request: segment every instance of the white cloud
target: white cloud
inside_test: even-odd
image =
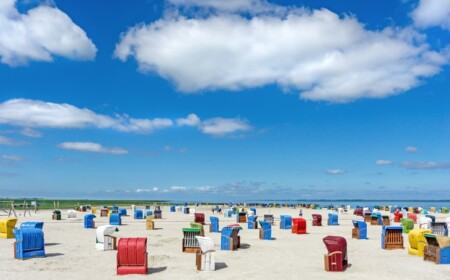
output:
[[[263,0],[206,0],[168,0],[168,2],[174,5],[184,7],[206,8],[211,9],[217,10],[223,12],[247,12],[256,13],[273,11],[275,9],[282,9],[281,7],[273,5]]]
[[[325,173],[331,175],[338,175],[346,173],[346,171],[341,169],[328,169],[330,170],[326,170]]]
[[[5,124],[28,127],[57,128],[61,129],[66,128],[83,128],[87,127],[106,128],[111,128],[120,131],[127,132],[148,133],[158,129],[173,126],[172,120],[164,118],[146,119],[139,119],[131,118],[127,115],[118,115],[114,118],[109,116],[98,114],[88,109],[81,109],[69,104],[62,104],[25,99],[11,99],[0,104],[0,124]]]
[[[444,29],[450,30],[450,0],[420,0],[420,1],[417,7],[412,13],[412,17],[416,26],[424,28],[436,26],[439,26]]]
[[[91,142],[64,142],[60,144],[59,143],[58,147],[63,149],[79,151],[88,152],[104,153],[120,155],[129,153],[125,150],[121,148],[110,148],[104,147],[100,144]]]
[[[366,30],[364,25],[352,17],[342,17],[326,9],[312,10],[291,8],[283,17],[273,13],[250,17],[227,13],[211,14],[206,17],[198,17],[186,18],[181,15],[163,18],[148,25],[137,25],[123,34],[115,50],[115,56],[124,62],[131,56],[138,62],[140,71],[154,72],[173,82],[181,92],[192,92],[221,89],[236,90],[276,84],[285,89],[299,90],[301,98],[311,100],[322,100],[334,102],[346,102],[362,98],[382,98],[402,93],[420,84],[423,79],[435,75],[449,59],[448,54],[432,51],[426,43],[423,36],[412,29],[388,28],[378,31]]]
[[[410,146],[406,147],[405,151],[409,153],[416,153],[418,150],[418,148],[414,146]]]
[[[2,159],[9,161],[18,162],[23,160],[23,158],[19,156],[15,155],[2,155]]]
[[[72,21],[70,17],[59,9],[45,5],[41,5],[32,9],[28,10],[26,14],[20,13],[15,6],[17,0],[0,0],[0,54],[1,62],[8,65],[13,66],[25,64],[30,61],[52,61],[54,56],[60,56],[77,60],[94,60],[97,50],[95,46],[82,29]]]
[[[171,191],[175,192],[184,191],[188,190],[188,188],[184,186],[172,186],[168,189]]]
[[[14,146],[18,146],[26,144],[24,142],[20,142],[10,138],[2,136],[0,136],[0,145]]]
[[[401,168],[402,167],[409,169],[450,169],[450,163],[437,162],[431,161],[406,161],[401,164]]]
[[[375,163],[375,164],[380,166],[387,165],[391,165],[393,162],[390,160],[377,160]]]
[[[200,118],[195,114],[190,114],[185,118],[178,118],[176,121],[177,125],[182,126],[198,126],[200,123]]]
[[[187,118],[181,118],[177,119],[177,125],[182,126],[194,126],[198,128],[202,133],[211,135],[216,136],[222,136],[240,131],[247,131],[251,129],[251,127],[247,121],[237,118],[213,118],[202,121],[200,119],[197,115],[193,114],[189,114]]]
[[[23,128],[20,133],[25,136],[34,138],[38,138],[42,137],[42,133],[36,130],[34,130],[30,128]]]

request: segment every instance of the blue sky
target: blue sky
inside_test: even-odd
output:
[[[449,199],[450,157],[449,63],[450,59],[450,0],[394,1],[264,1],[260,0],[72,1],[5,0],[0,2],[0,197],[98,198],[204,200],[355,198],[380,199]]]

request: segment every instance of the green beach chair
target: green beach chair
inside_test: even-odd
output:
[[[410,230],[414,229],[414,221],[411,219],[406,218],[402,218],[400,221],[402,226],[403,226],[403,233],[409,233]]]

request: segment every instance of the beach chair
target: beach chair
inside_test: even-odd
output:
[[[426,217],[420,217],[419,220],[419,228],[424,229],[431,229],[431,227],[432,219],[428,217],[424,216]]]
[[[170,212],[176,212],[176,208],[173,204],[171,207],[170,205]]]
[[[382,215],[382,226],[389,226],[390,224],[390,216],[388,215]]]
[[[207,237],[196,236],[197,242],[199,243],[200,249],[196,254],[196,266],[198,271],[214,271],[215,269],[215,256],[214,243],[212,239]]]
[[[135,209],[134,212],[134,219],[143,219],[143,210],[137,209]]]
[[[118,231],[118,227],[111,225],[103,225],[96,228],[96,249],[104,251],[109,250],[115,250],[117,249],[116,244],[116,237],[112,235],[114,232]]]
[[[409,243],[408,254],[412,255],[423,256],[424,254],[424,249],[427,244],[427,241],[424,235],[425,234],[431,234],[431,230],[429,229],[412,229],[408,234],[408,239]]]
[[[183,207],[181,206],[175,206],[175,211],[178,212],[183,212]]]
[[[52,220],[61,220],[61,211],[59,210],[55,210],[54,212],[53,210],[52,216]]]
[[[204,228],[202,224],[198,223],[195,223],[191,222],[190,225],[191,228],[198,229],[200,230],[200,236],[205,236],[204,232]]]
[[[15,218],[4,218],[0,219],[0,238],[6,239],[13,238],[14,238],[14,229],[16,224],[18,220]]]
[[[324,262],[325,270],[334,272],[343,271],[347,268],[348,264],[347,247],[347,243],[344,237],[337,236],[328,236],[322,239],[329,253],[324,255]]]
[[[352,220],[354,227],[352,230],[352,238],[359,239],[367,239],[367,225],[364,221],[360,221]]]
[[[437,235],[448,235],[448,228],[446,223],[444,222],[432,222],[431,225],[432,234]]]
[[[96,216],[92,214],[86,214],[84,217],[84,228],[95,228],[95,223],[94,218],[96,218]]]
[[[297,234],[305,234],[307,233],[306,228],[307,230],[306,220],[302,218],[293,218],[292,220],[293,224],[292,229],[292,233]]]
[[[441,207],[441,213],[446,214],[450,213],[449,212],[449,209],[446,207]]]
[[[44,222],[22,222],[19,228],[21,229],[32,228],[38,228],[43,229]]]
[[[68,219],[76,219],[77,217],[77,212],[74,210],[68,210],[67,213]]]
[[[153,218],[153,216],[147,216],[146,219],[146,230],[154,230],[155,228]]]
[[[274,219],[273,215],[269,214],[265,214],[264,217],[264,221],[270,223],[272,226],[274,223]]]
[[[408,213],[407,216],[407,218],[413,220],[414,224],[417,224],[417,214],[415,213]]]
[[[189,208],[188,214],[195,214],[196,213],[196,209],[194,208]]]
[[[447,228],[450,228],[450,217],[447,217],[445,221],[447,225]]]
[[[260,224],[259,235],[259,239],[268,240],[272,240],[272,233],[271,224],[267,222],[263,221],[260,221],[259,224]]]
[[[214,216],[210,216],[210,232],[219,232],[219,218]]]
[[[100,209],[100,217],[108,217],[109,211],[107,208],[104,208]]]
[[[183,213],[185,214],[189,214],[190,212],[190,211],[189,207],[184,206],[183,209]]]
[[[258,216],[251,216],[249,217],[248,218],[248,229],[256,229],[258,228],[257,217]]]
[[[402,218],[400,221],[403,228],[403,233],[409,233],[410,230],[414,229],[414,223],[412,219],[406,218]]]
[[[280,215],[280,229],[292,229],[292,217],[289,215]]]
[[[120,238],[118,243],[117,260],[117,275],[140,274],[147,274],[148,268],[147,238]]]
[[[240,246],[240,239],[239,232],[241,228],[240,226],[227,226],[222,228],[221,233],[221,250],[227,250],[231,251],[236,250],[241,247]]]
[[[144,211],[143,209],[143,216],[144,220],[147,216],[152,216],[154,215],[154,211],[149,209],[145,209]]]
[[[247,213],[245,212],[239,212],[238,214],[237,212],[236,219],[236,223],[246,223],[247,221]]]
[[[394,222],[399,223],[403,216],[402,212],[395,212],[394,215]]]
[[[154,219],[162,219],[162,210],[154,210]]]
[[[381,248],[384,249],[390,250],[397,249],[404,249],[402,232],[403,228],[402,226],[386,226],[382,228],[381,241]]]
[[[253,212],[253,215],[256,215],[257,213],[256,208],[250,208],[249,210]]]
[[[182,252],[191,253],[195,253],[199,250],[200,250],[199,244],[195,236],[200,236],[200,228],[194,228],[190,227],[192,228],[183,228],[182,230],[183,234],[182,247]]]
[[[111,225],[115,225],[119,226],[122,225],[121,215],[118,213],[111,213],[109,219],[109,224]]]
[[[447,236],[438,236],[431,234],[425,234],[426,242],[427,240],[427,245],[424,249],[424,261],[431,261],[437,264],[450,264],[450,238]]]
[[[37,257],[45,257],[45,249],[44,234],[41,228],[24,228],[22,229],[15,229],[14,232],[15,237],[14,250],[14,259],[25,259]]]
[[[363,208],[355,208],[353,213],[355,216],[359,216],[363,217],[364,216],[363,212]]]
[[[328,213],[328,220],[327,222],[328,226],[335,226],[339,225],[338,220],[338,214],[334,213]]]
[[[434,221],[435,223],[436,219],[434,215],[426,214],[425,217],[430,218],[433,223]]]
[[[382,225],[382,218],[381,213],[372,213],[371,217],[371,221],[370,224],[373,225]]]
[[[203,225],[205,224],[205,217],[204,213],[195,213],[194,217],[194,221],[195,223],[199,223]]]
[[[127,216],[127,209],[125,208],[119,208],[119,209],[118,213],[122,216]]]
[[[436,207],[430,207],[430,213],[436,213]]]
[[[312,222],[312,226],[322,226],[322,215],[318,214],[312,214],[312,218],[313,218]]]
[[[233,211],[230,209],[226,209],[224,212],[224,217],[230,218],[231,216],[232,218]]]
[[[366,212],[368,211],[364,212],[364,221],[367,223],[371,223],[371,218],[372,212]]]

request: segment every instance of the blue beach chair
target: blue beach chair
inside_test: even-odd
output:
[[[121,219],[121,215],[117,213],[113,213],[111,214],[110,215],[110,220],[109,224],[112,225],[118,225],[118,226],[122,225]]]
[[[219,218],[214,216],[210,216],[210,223],[211,221],[210,228],[210,232],[219,232]]]
[[[95,228],[95,224],[94,219],[95,218],[97,217],[93,214],[86,214],[84,217],[84,228]]]
[[[292,229],[292,217],[289,215],[281,215],[280,218],[280,229]]]
[[[354,227],[352,230],[352,238],[361,239],[367,239],[367,224],[363,221],[352,220]]]
[[[14,258],[19,259],[26,259],[36,257],[45,257],[45,251],[44,234],[41,228],[25,228],[23,229],[15,229],[14,233],[16,241],[14,245],[15,250],[14,251]]]
[[[339,225],[338,220],[338,215],[335,213],[328,213],[328,225],[331,226]]]
[[[23,222],[22,224],[21,222],[20,229],[36,228],[43,229],[44,222]]]
[[[259,236],[260,239],[267,240],[272,240],[272,236],[271,234],[272,232],[271,225],[269,222],[261,221],[259,223],[261,227],[259,231],[260,231]]]
[[[134,212],[134,219],[143,219],[143,211],[139,209],[136,209]]]

